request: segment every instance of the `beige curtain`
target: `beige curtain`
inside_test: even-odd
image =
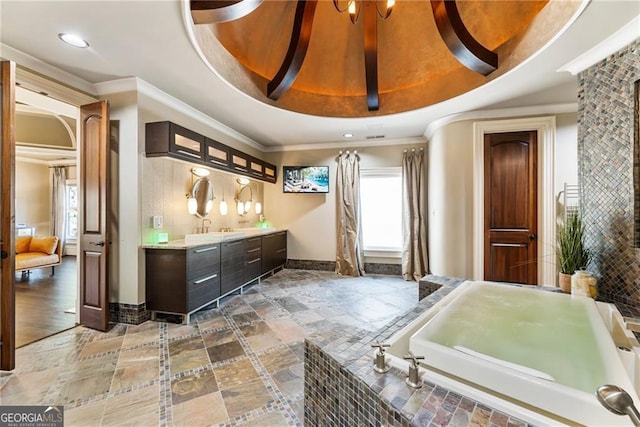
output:
[[[64,252],[64,247],[66,231],[66,168],[63,166],[56,166],[51,169],[52,191],[50,222],[50,227],[51,235],[57,236],[59,240],[59,245],[61,245]]]
[[[405,280],[418,280],[428,273],[428,264],[426,230],[427,226],[424,213],[424,193],[425,189],[424,166],[424,155],[423,150],[404,151],[402,164],[403,194],[403,239],[402,262],[402,275]]]
[[[337,237],[336,260],[336,273],[341,275],[356,276],[364,276],[364,264],[362,250],[362,240],[359,183],[360,178],[359,165],[359,159],[356,153],[348,153],[338,155],[338,162],[336,184],[336,233]]]

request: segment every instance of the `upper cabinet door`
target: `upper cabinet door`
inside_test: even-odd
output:
[[[148,156],[161,156],[166,155],[192,161],[203,161],[204,157],[205,137],[197,133],[170,122],[155,122],[146,124],[146,145],[145,150]]]
[[[277,167],[274,165],[268,163],[264,163],[263,168],[263,172],[264,180],[273,183],[275,183],[277,179]]]
[[[261,160],[251,157],[249,157],[249,171],[250,175],[259,179],[263,179],[264,177],[264,162]]]
[[[231,158],[231,148],[221,143],[206,137],[205,142],[205,162],[209,165],[216,168],[222,168],[226,169],[230,168]]]
[[[249,174],[249,156],[244,153],[234,149],[231,149],[231,169],[237,172],[245,174]]]

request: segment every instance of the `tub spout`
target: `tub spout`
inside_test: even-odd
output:
[[[635,426],[640,427],[640,414],[635,406],[632,397],[623,389],[614,385],[604,385],[597,388],[596,395],[600,403],[607,409],[613,413],[619,415],[628,415]]]
[[[419,374],[418,360],[422,360],[426,358],[423,356],[415,356],[410,350],[408,355],[404,356],[404,360],[410,360],[411,362],[408,372],[408,377],[404,380],[409,386],[416,389],[421,388],[422,384]]]
[[[375,354],[375,358],[374,371],[381,373],[386,373],[390,368],[386,365],[385,356],[385,348],[390,347],[390,344],[383,344],[379,342],[375,342],[377,343],[371,345],[372,348],[378,348],[378,350]]]

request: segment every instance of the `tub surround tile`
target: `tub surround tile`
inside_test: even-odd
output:
[[[441,426],[448,425],[478,425],[487,426],[491,425],[490,419],[494,411],[443,387],[429,383],[423,377],[423,387],[417,390],[409,388],[404,382],[407,373],[394,368],[385,374],[373,373],[373,352],[369,345],[375,341],[384,342],[447,294],[464,280],[458,279],[444,280],[444,284],[435,293],[389,321],[384,328],[373,330],[343,327],[337,327],[318,335],[312,334],[305,342],[305,423],[315,425],[330,417],[335,425],[385,424],[390,426],[427,425]],[[522,424],[521,420],[509,417],[509,423]],[[372,326],[365,322],[360,328]]]

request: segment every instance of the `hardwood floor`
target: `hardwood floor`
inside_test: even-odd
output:
[[[55,274],[51,277],[51,268],[35,269],[30,271],[30,275],[16,274],[16,347],[20,347],[43,338],[75,326],[76,314],[68,313],[64,311],[75,307],[77,290],[76,256],[65,256],[61,265],[55,268]]]

